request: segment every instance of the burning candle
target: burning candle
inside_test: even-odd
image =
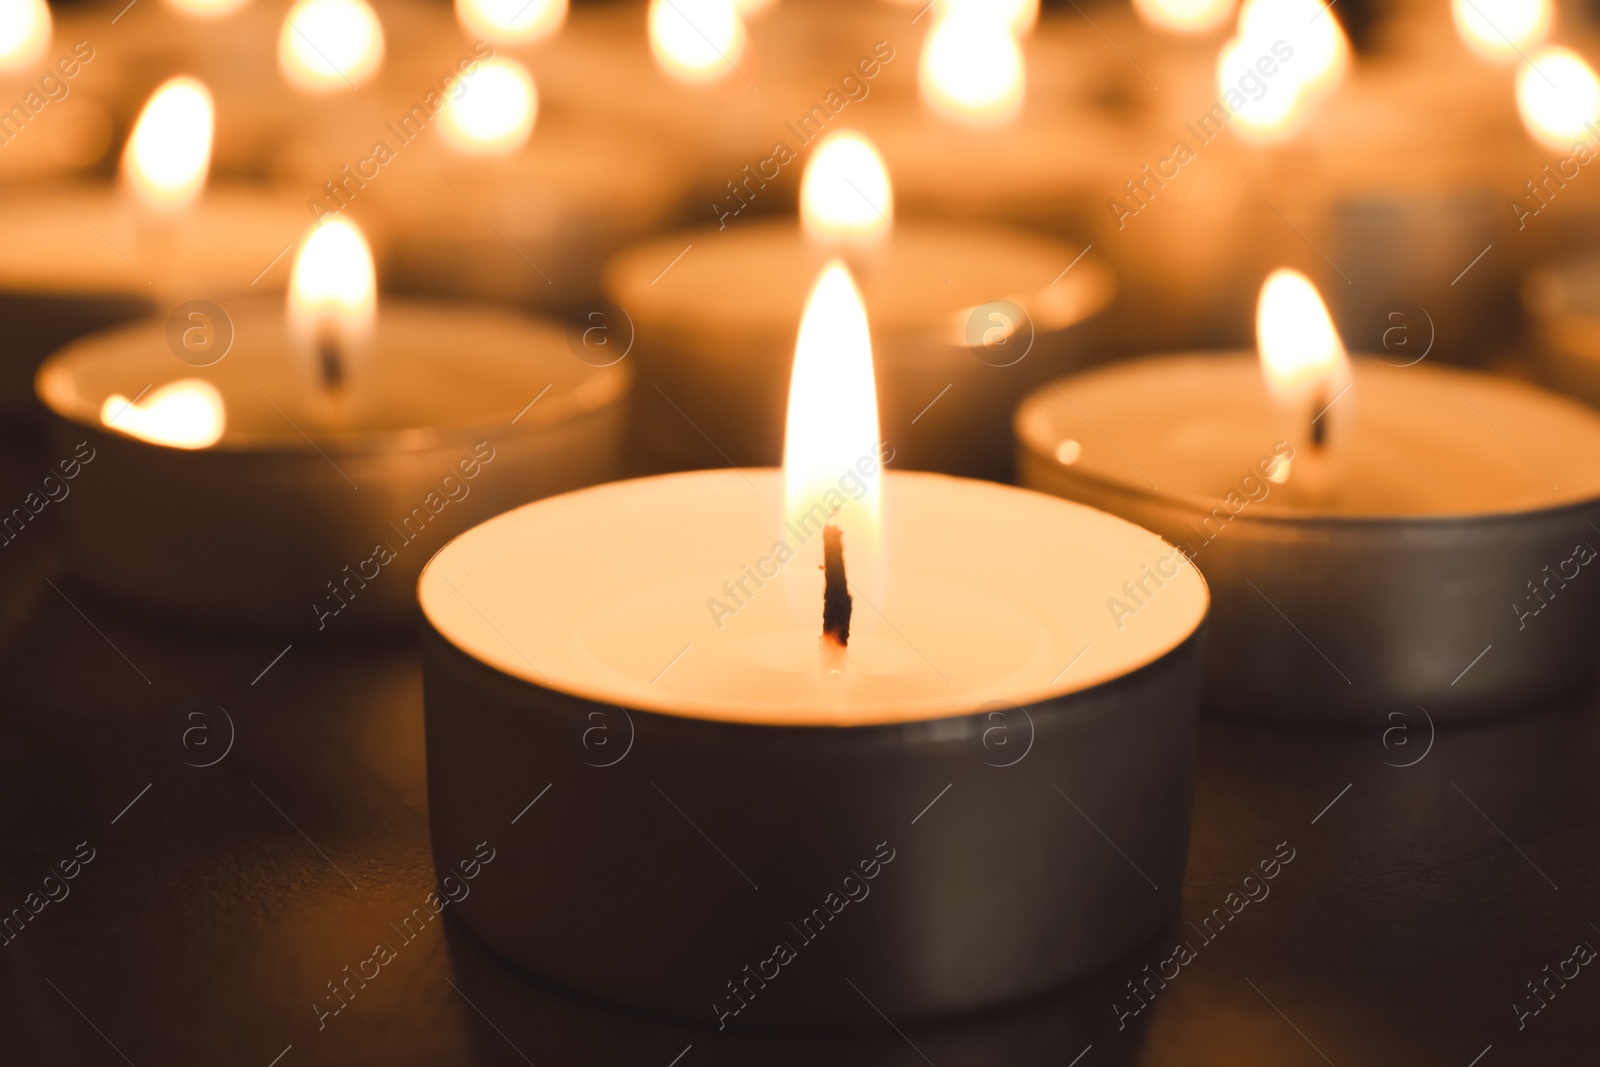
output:
[[[677,0],[651,0],[648,17],[649,37],[652,55],[663,70],[678,80],[695,84],[714,82],[734,75],[745,52],[746,34],[742,17],[733,0],[683,0],[682,7]]]
[[[152,94],[126,143],[117,184],[62,182],[42,191],[16,194],[0,207],[0,227],[9,237],[0,244],[0,296],[9,314],[12,350],[0,388],[0,407],[14,416],[34,411],[31,378],[42,358],[76,336],[194,298],[221,299],[278,285],[266,271],[304,227],[304,214],[263,190],[244,186],[207,187],[215,114],[206,86],[181,75],[166,82]]]
[[[384,52],[384,36],[381,24],[366,0],[298,0],[286,16],[278,37],[278,61],[281,74],[292,87],[308,93],[319,94],[354,89],[373,77],[381,66]]]
[[[783,349],[820,263],[841,252],[855,263],[873,327],[885,428],[907,466],[957,473],[1002,474],[1009,465],[999,426],[1016,399],[1072,355],[1079,325],[1108,302],[1114,285],[1105,269],[1083,249],[995,226],[905,218],[897,213],[890,178],[870,140],[842,129],[818,142],[802,180],[801,221],[743,219],[645,242],[617,256],[606,270],[606,292],[635,325],[643,379],[653,383],[638,411],[637,450],[658,470],[719,464],[770,465],[778,460],[787,369],[770,354]]]
[[[45,0],[6,0],[0,7],[0,74],[11,75],[24,72],[43,57],[52,37],[52,21],[49,8]]]
[[[1103,38],[1064,20],[1045,20],[1034,30],[1037,4],[1020,8],[958,0],[938,3],[921,24],[929,27],[917,55],[913,90],[871,105],[855,122],[879,144],[900,182],[903,201],[914,210],[1018,222],[1059,232],[1081,226],[1090,206],[1099,211],[1107,194],[1121,183],[1123,166],[1141,149],[1139,112],[1152,88],[1119,57],[1116,69],[1102,61]],[[1092,100],[1109,92],[1118,96],[1118,106],[1102,110]],[[909,73],[897,62],[889,67],[890,75]]]
[[[229,322],[191,315],[188,367],[174,360],[167,323],[140,324],[86,337],[52,357],[38,373],[37,392],[53,414],[52,438],[69,449],[87,441],[100,474],[76,481],[73,506],[63,512],[69,567],[89,584],[146,612],[190,620],[296,632],[402,623],[414,613],[413,584],[428,552],[456,533],[510,506],[616,475],[625,369],[589,367],[572,356],[559,326],[500,312],[401,302],[377,311],[373,261],[359,230],[341,219],[311,229],[296,256],[287,308],[262,301],[237,305]]]
[[[458,20],[468,33],[497,44],[515,46],[535,44],[548,38],[560,30],[566,19],[569,5],[567,0],[456,0],[455,9]]]
[[[894,1019],[917,1020],[1017,999],[1100,968],[1150,935],[1173,911],[1183,864],[1204,584],[1171,544],[1105,513],[1000,485],[882,469],[891,452],[878,438],[867,311],[846,267],[832,261],[813,285],[795,346],[783,468],[668,475],[602,486],[508,512],[458,537],[431,561],[421,577],[430,811],[436,854],[450,857],[504,811],[541,858],[461,900],[459,918],[498,952],[550,979],[612,1001],[719,1023],[855,1023],[878,1016],[843,979],[852,978]],[[849,897],[899,919],[862,938],[832,937],[812,911],[839,879]],[[1165,576],[1148,614],[1120,629],[1096,609],[1101,598],[1154,568]],[[740,992],[747,964],[764,977]],[[1007,908],[973,907],[1003,894]]]
[[[407,165],[384,170],[357,193],[392,224],[383,259],[387,275],[408,291],[502,301],[553,312],[607,329],[589,337],[625,338],[627,325],[603,318],[600,276],[606,258],[679,214],[693,174],[689,163],[651,138],[633,139],[566,102],[547,109],[531,71],[513,58],[496,56],[472,64],[445,99],[436,119],[438,135],[406,145]],[[625,339],[604,353],[626,349]],[[323,199],[330,211],[340,205]]]
[[[1593,659],[1585,653],[1600,617],[1600,583],[1588,583],[1578,567],[1600,542],[1592,523],[1600,520],[1600,420],[1576,404],[1520,382],[1426,365],[1395,366],[1372,358],[1347,362],[1316,295],[1304,278],[1276,274],[1264,288],[1258,317],[1261,370],[1255,354],[1216,353],[1153,357],[1054,382],[1027,399],[1016,419],[1024,484],[1104,507],[1157,531],[1180,546],[1204,572],[1216,597],[1215,628],[1208,650],[1206,696],[1218,708],[1257,716],[1370,723],[1386,712],[1426,707],[1436,720],[1486,714],[1563,694],[1593,681]],[[1137,587],[1104,605],[1108,614],[1131,620],[1154,600]]]
[[[1553,8],[1550,0],[1451,0],[1451,14],[1458,34],[1475,54],[1495,62],[1512,63],[1540,45],[1549,32],[1553,19]]]

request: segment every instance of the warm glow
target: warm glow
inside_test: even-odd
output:
[[[526,142],[534,127],[538,108],[538,93],[532,77],[522,65],[510,58],[495,58],[480,64],[448,96],[439,117],[441,133],[450,145],[464,153],[503,154],[517,150]]]
[[[165,0],[169,7],[183,14],[204,19],[221,18],[232,14],[248,4],[250,0]]]
[[[1232,13],[1234,0],[1134,0],[1134,9],[1147,24],[1161,30],[1184,34],[1205,34],[1220,27]]]
[[[52,22],[50,11],[45,0],[0,0],[0,72],[25,69],[41,57],[48,46],[51,38]]]
[[[205,85],[192,77],[174,77],[160,86],[145,105],[127,141],[122,160],[124,177],[144,205],[164,210],[177,210],[194,200],[205,187],[209,171],[214,129],[214,107],[211,94]]]
[[[864,459],[878,457],[879,427],[870,334],[863,300],[846,265],[837,259],[827,262],[808,297],[800,324],[789,391],[784,450],[785,518],[801,516],[831,493],[837,498],[841,477],[857,470]],[[858,472],[850,477],[866,486],[859,499],[846,502],[832,521],[844,534],[847,569],[854,567],[852,582],[864,574],[862,564],[873,570],[880,538],[881,476],[861,477]]]
[[[1036,24],[1039,12],[1039,0],[935,0],[939,19],[965,7],[989,19],[1004,23],[1019,37],[1028,34]]]
[[[455,0],[456,17],[469,34],[499,44],[529,44],[546,38],[561,28],[568,14],[568,0]]]
[[[1580,141],[1592,143],[1600,140],[1595,124],[1600,120],[1600,86],[1593,71],[1581,57],[1565,48],[1549,47],[1538,52],[1518,73],[1516,87],[1518,106],[1525,126],[1535,139],[1551,151],[1568,152]]]
[[[1338,85],[1349,62],[1350,46],[1337,20],[1329,15],[1320,0],[1245,0],[1240,10],[1237,35],[1223,46],[1217,63],[1217,87],[1224,106],[1234,110],[1232,127],[1251,140],[1275,140],[1292,133],[1309,108]],[[1261,71],[1263,63],[1275,73],[1264,77]],[[1284,59],[1284,48],[1291,50],[1290,58]]]
[[[1256,339],[1264,373],[1275,399],[1287,406],[1311,404],[1319,411],[1331,403],[1350,380],[1349,360],[1326,307],[1315,286],[1301,273],[1281,268],[1270,275],[1263,284],[1257,307]]]
[[[1025,81],[1025,64],[1016,38],[1005,22],[985,7],[963,3],[939,18],[925,40],[919,64],[919,84],[923,100],[938,113],[946,117],[978,125],[1000,124],[1014,117],[1022,106]]]
[[[732,0],[651,0],[648,17],[651,48],[657,62],[668,74],[682,81],[699,84],[713,82],[733,72],[745,48],[746,34],[742,18]]]
[[[807,163],[801,186],[801,215],[805,232],[819,240],[869,244],[882,240],[891,227],[894,213],[892,188],[884,161],[870,140],[857,132],[844,130],[828,134],[818,145]]]
[[[222,437],[226,422],[224,401],[219,391],[208,382],[197,378],[187,378],[172,382],[148,393],[135,403],[121,394],[113,394],[103,402],[100,417],[103,425],[144,441],[176,448],[199,449],[213,445]]]
[[[764,12],[775,4],[777,0],[733,0],[736,9],[740,15],[747,18]]]
[[[1546,37],[1551,26],[1553,14],[1551,0],[1452,0],[1452,13],[1458,33],[1469,47],[1482,58],[1509,63],[1520,58],[1523,53],[1539,45]]]
[[[345,351],[361,346],[368,335],[376,312],[376,280],[372,254],[362,231],[353,223],[341,217],[333,217],[314,225],[302,241],[294,260],[288,296],[289,323],[296,338],[306,350],[330,343]]]
[[[384,36],[377,16],[365,0],[299,0],[289,12],[278,39],[278,61],[280,72],[295,87],[312,92],[336,91],[360,85],[377,71],[383,58]]]

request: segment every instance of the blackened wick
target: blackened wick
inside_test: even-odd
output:
[[[829,524],[823,527],[824,570],[825,580],[823,611],[823,638],[843,649],[848,643],[853,600],[848,590],[843,551],[842,532],[837,526]]]

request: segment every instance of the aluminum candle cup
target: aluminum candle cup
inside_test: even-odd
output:
[[[1190,554],[1215,591],[1215,620],[1206,669],[1206,702],[1222,710],[1287,720],[1373,724],[1388,711],[1424,708],[1437,720],[1502,713],[1582,688],[1594,681],[1593,636],[1600,621],[1600,585],[1587,574],[1600,534],[1600,420],[1576,404],[1522,383],[1481,374],[1357,360],[1350,394],[1336,403],[1342,422],[1322,456],[1286,441],[1295,435],[1275,416],[1254,352],[1153,357],[1060,380],[1032,395],[1015,416],[1023,484],[1103,507],[1163,534]],[[1100,608],[1126,621],[1144,609],[1151,585],[1137,582]]]
[[[1003,440],[1005,414],[1028,389],[1073,361],[1090,343],[1091,319],[1110,301],[1116,283],[1092,252],[1020,231],[974,224],[900,220],[881,246],[856,255],[847,253],[867,304],[884,434],[898,450],[897,466],[1004,477],[1011,463]],[[619,255],[606,270],[606,292],[632,323],[643,391],[635,432],[637,452],[657,469],[711,466],[728,460],[741,466],[771,465],[780,459],[784,407],[794,341],[807,291],[832,250],[810,243],[795,222],[747,220],[716,230],[693,231],[649,242]]]
[[[251,628],[318,630],[404,622],[414,617],[413,583],[429,553],[450,536],[508,507],[617,475],[626,370],[592,368],[571,357],[561,327],[498,312],[403,303],[385,304],[368,344],[367,361],[337,408],[324,404],[289,337],[280,303],[239,310],[230,352],[209,366],[185,366],[174,359],[165,324],[141,324],[83,339],[49,359],[38,375],[38,394],[52,413],[52,453],[70,457],[82,441],[92,453],[61,512],[69,568],[99,590],[152,614]],[[188,435],[184,447],[156,443]]]
[[[1539,373],[1549,384],[1594,406],[1600,406],[1600,259],[1589,257],[1568,260],[1533,272],[1523,285],[1523,300],[1531,319],[1532,332],[1539,345]]]
[[[926,474],[889,473],[882,483],[886,530],[882,598],[863,595],[875,576],[860,575],[847,655],[826,671],[818,640],[823,577],[804,563],[774,564],[778,538],[802,551],[814,517],[786,528],[779,471],[699,472],[611,484],[520,508],[459,536],[430,562],[421,579],[430,824],[441,878],[488,837],[498,850],[494,871],[455,906],[459,920],[498,953],[553,982],[605,1000],[725,1026],[851,1024],[922,1020],[1021,999],[1102,968],[1152,936],[1175,910],[1186,854],[1205,588],[1196,571],[1158,537],[1103,513],[1011,488]],[[1160,560],[1173,572],[1159,607],[1120,631],[1098,609],[1108,589]],[[732,616],[707,612],[735,578],[751,593]]]
[[[71,186],[11,197],[0,210],[0,231],[8,236],[0,245],[0,308],[7,326],[7,351],[0,365],[0,413],[15,418],[36,413],[32,385],[33,375],[47,355],[76,337],[156,312],[164,300],[176,304],[196,298],[224,299],[230,295],[281,287],[283,274],[250,285],[308,225],[304,211],[259,191],[221,188],[208,191],[178,218],[143,227],[132,204],[110,186]]]

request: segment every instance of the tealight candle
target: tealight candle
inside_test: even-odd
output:
[[[206,189],[213,121],[210,93],[193,78],[173,78],[153,94],[124,151],[121,186],[72,183],[10,197],[0,209],[0,296],[8,310],[9,349],[0,383],[0,409],[14,416],[33,413],[31,377],[45,356],[76,336],[152,312],[163,304],[204,297],[218,299],[271,286],[260,278],[305,227],[305,215],[261,190],[249,188]]]
[[[598,123],[595,113],[563,104],[545,107],[531,71],[512,58],[496,56],[471,68],[461,94],[448,96],[436,120],[439,135],[407,148],[407,163],[358,190],[351,182],[340,194],[368,200],[394,223],[384,258],[386,274],[406,291],[499,299],[580,318],[602,307],[600,275],[607,257],[677,216],[686,200],[691,171],[687,161],[647,136],[631,136],[627,129]],[[338,210],[341,201],[324,195],[318,202],[323,210]]]
[[[815,284],[796,345],[783,470],[705,471],[614,483],[521,508],[467,532],[435,556],[421,576],[430,820],[435,855],[446,864],[496,821],[522,822],[505,870],[459,903],[458,918],[496,951],[550,979],[615,1002],[728,1024],[803,1024],[922,1019],[1017,999],[1098,969],[1150,936],[1174,910],[1184,862],[1205,584],[1171,544],[1105,513],[1001,485],[882,469],[865,309],[845,267],[833,262]],[[1101,598],[1152,566],[1166,574],[1161,599],[1133,625],[1118,628],[1096,608]]]
[[[653,240],[623,252],[606,268],[606,292],[634,324],[641,380],[651,383],[638,412],[636,451],[659,470],[718,464],[771,465],[778,456],[786,370],[770,353],[783,350],[818,264],[839,250],[856,263],[872,326],[886,432],[907,467],[1002,477],[1009,466],[1001,425],[1013,402],[1080,348],[1082,324],[1108,303],[1115,285],[1093,254],[1048,238],[984,224],[901,218],[896,211],[887,170],[869,141],[850,131],[835,131],[818,143],[802,180],[801,221],[745,219]]]
[[[1600,420],[1576,404],[1516,381],[1424,365],[1396,366],[1369,359],[1349,362],[1310,282],[1284,272],[1264,287],[1258,329],[1265,379],[1253,354],[1213,353],[1155,357],[1100,369],[1041,388],[1017,411],[1022,483],[1103,507],[1166,535],[1201,567],[1216,594],[1216,624],[1208,653],[1206,698],[1213,706],[1259,716],[1369,723],[1389,711],[1425,707],[1436,720],[1507,711],[1593,682],[1592,634],[1600,618],[1600,586],[1581,574],[1600,540]],[[1129,622],[1164,594],[1137,580],[1101,607],[1110,616]]]
[[[288,318],[280,305],[240,305],[229,323],[198,323],[188,367],[177,363],[166,323],[141,324],[85,338],[49,359],[38,375],[38,395],[54,414],[51,439],[68,454],[84,441],[97,457],[62,513],[69,568],[98,589],[151,614],[258,628],[320,630],[402,622],[415,612],[410,589],[429,551],[448,537],[512,505],[613,477],[618,469],[625,368],[591,368],[570,355],[561,326],[487,310],[401,302],[375,311],[371,257],[353,225],[332,219],[311,232],[296,259]]]

